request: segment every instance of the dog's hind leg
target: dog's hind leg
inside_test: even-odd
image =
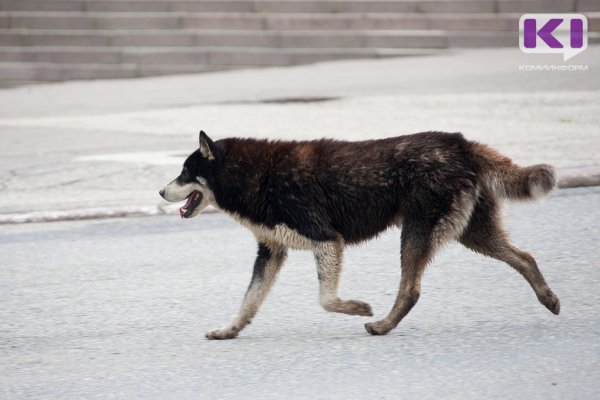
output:
[[[251,282],[246,293],[241,307],[235,319],[223,328],[207,332],[205,336],[209,339],[230,339],[236,337],[243,328],[250,323],[252,319],[258,311],[260,306],[263,302],[276,279],[277,275],[283,264],[287,255],[287,249],[282,246],[260,243],[257,256],[255,263]]]
[[[455,193],[449,206],[449,211],[444,214],[440,213],[436,217],[432,216],[432,210],[424,208],[420,205],[414,206],[413,211],[406,216],[402,226],[401,239],[401,277],[400,288],[393,306],[390,312],[383,320],[365,324],[365,328],[371,335],[384,335],[396,327],[415,305],[420,297],[421,287],[421,280],[427,264],[431,261],[437,249],[448,240],[457,238],[462,233],[469,221],[474,207],[476,196],[476,190],[466,182],[460,192]]]
[[[369,316],[373,315],[369,304],[355,300],[341,300],[338,296],[338,287],[342,266],[344,245],[341,240],[321,243],[314,251],[317,266],[317,270],[319,282],[319,298],[321,306],[327,311],[354,315]]]
[[[520,273],[530,284],[540,302],[553,313],[558,315],[560,311],[560,301],[547,284],[535,260],[529,253],[520,250],[510,243],[506,233],[502,227],[499,206],[495,200],[487,198],[481,198],[476,206],[469,224],[460,238],[460,242],[471,250],[505,262]]]
[[[421,279],[427,264],[432,259],[435,249],[433,244],[437,241],[432,241],[433,229],[429,229],[422,225],[406,221],[402,227],[401,240],[401,264],[402,272],[399,292],[392,308],[388,315],[382,320],[375,322],[365,324],[365,328],[371,335],[384,335],[396,327],[399,323],[410,311],[417,302],[420,296],[421,286]]]

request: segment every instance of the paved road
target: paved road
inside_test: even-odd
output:
[[[73,82],[30,86],[0,90],[0,118],[29,118],[33,116],[80,115],[114,113],[216,103],[304,97],[352,97],[368,95],[409,95],[495,92],[586,91],[600,89],[600,45],[590,45],[583,53],[563,64],[561,55],[525,54],[516,48],[460,50],[443,55],[419,57],[406,57],[370,60],[354,60],[327,62],[300,66],[242,70],[179,76]],[[570,65],[588,65],[587,71],[523,71],[518,68],[525,65]]]
[[[491,145],[520,164],[550,163],[559,169],[563,168],[600,165],[600,91],[567,91],[558,93],[489,93],[384,97],[370,96],[307,104],[222,104],[93,116],[38,118],[22,120],[0,120],[0,217],[5,214],[60,210],[70,211],[97,207],[156,206],[163,203],[155,192],[179,173],[184,158],[196,148],[198,128],[203,128],[215,139],[231,136],[241,136],[292,139],[312,139],[326,137],[349,140],[374,139],[431,130],[461,132],[470,140],[476,140]]]
[[[232,136],[308,139],[326,137],[350,140],[387,137],[427,130],[461,131],[469,138],[490,144],[519,163],[528,164],[544,162],[563,168],[600,165],[600,46],[590,46],[587,50],[567,63],[589,65],[588,71],[519,71],[519,65],[562,63],[560,55],[524,55],[518,48],[465,50],[438,56],[372,60],[352,60],[283,68],[272,68],[146,79],[72,82],[0,90],[0,221],[4,215],[59,211],[67,212],[92,208],[155,207],[160,204],[153,188],[159,189],[179,172],[180,162],[175,166],[161,165],[165,154],[181,156],[193,151],[199,129],[204,129],[215,139]],[[330,101],[301,103],[261,102],[267,99],[305,98],[334,98]]]
[[[188,221],[167,217],[3,226],[0,235],[0,358],[0,399],[138,398],[161,399],[249,399],[360,398],[479,399],[514,398],[537,399],[592,399],[600,393],[600,266],[597,255],[600,214],[600,188],[562,190],[540,203],[512,205],[507,210],[509,227],[515,242],[534,253],[551,287],[561,297],[562,313],[557,318],[541,306],[523,279],[506,266],[451,245],[440,254],[426,273],[421,301],[396,330],[386,337],[370,337],[361,326],[368,318],[329,314],[318,308],[316,271],[310,253],[292,253],[279,281],[254,323],[237,340],[218,342],[204,340],[204,331],[223,325],[235,312],[250,278],[255,245],[250,234],[222,215],[212,214]],[[376,241],[348,250],[341,294],[370,302],[378,319],[390,308],[398,281],[398,231],[390,231]]]

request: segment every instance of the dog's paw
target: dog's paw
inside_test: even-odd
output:
[[[560,303],[559,299],[552,291],[548,290],[548,292],[545,297],[539,299],[542,304],[550,311],[555,315],[559,315],[560,311]]]
[[[386,321],[383,320],[381,321],[369,323],[366,323],[365,326],[366,331],[372,335],[384,335],[391,331],[394,327]]]
[[[560,314],[560,300],[557,298],[559,297],[554,296],[554,304],[549,309],[553,314],[558,315]]]
[[[205,334],[205,337],[210,340],[219,340],[232,339],[236,337],[238,335],[239,331],[231,328],[221,328],[223,329],[218,329],[210,331]]]
[[[351,315],[368,316],[374,316],[370,305],[364,302],[356,300],[345,300],[335,299],[337,300],[322,304],[323,308],[327,311],[332,312],[342,313]]]
[[[350,309],[350,313],[354,315],[365,316],[371,317],[373,314],[371,307],[369,304],[361,301],[353,300],[348,300],[347,303]]]

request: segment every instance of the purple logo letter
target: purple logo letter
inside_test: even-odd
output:
[[[536,48],[536,37],[538,36],[551,48],[563,48],[563,45],[551,34],[563,21],[563,19],[557,19],[553,18],[548,21],[540,30],[536,32],[536,19],[526,19],[524,22],[524,44],[526,48]]]
[[[533,53],[546,54],[559,53],[563,55],[563,59],[565,62],[583,51],[587,48],[588,42],[587,32],[588,30],[588,21],[585,15],[576,13],[542,13],[538,14],[523,14],[519,20],[519,48],[525,53]]]
[[[583,30],[583,21],[580,19],[572,19],[570,24],[571,32],[570,42],[572,48],[583,48],[583,39],[584,35]]]

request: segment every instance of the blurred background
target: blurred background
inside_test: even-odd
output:
[[[589,43],[600,42],[600,1],[596,0],[352,0],[289,0],[285,1],[215,0],[206,1],[182,0],[0,0],[0,85],[5,86],[36,82],[46,82],[78,79],[127,78],[270,66],[285,66],[329,60],[392,57],[440,53],[448,49],[465,48],[514,47],[518,39],[518,17],[524,13],[555,13],[574,12],[587,14],[590,32]]]

